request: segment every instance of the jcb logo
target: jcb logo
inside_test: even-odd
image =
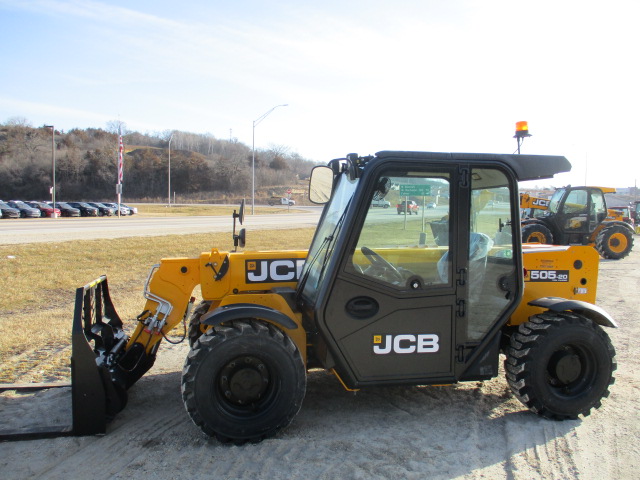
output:
[[[550,204],[550,200],[544,199],[537,199],[533,201],[532,204],[536,206],[548,207]]]
[[[246,260],[246,283],[290,282],[297,281],[300,277],[305,260],[306,259],[282,259],[260,260]]]
[[[439,351],[439,336],[435,334],[420,334],[416,335],[410,334],[401,334],[397,335],[384,335],[384,342],[383,335],[373,335],[373,351],[375,354],[382,355],[391,353],[392,351],[397,354],[426,353],[435,353]]]

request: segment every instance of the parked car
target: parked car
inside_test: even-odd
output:
[[[20,214],[20,217],[25,218],[40,218],[41,214],[40,210],[29,205],[19,200],[14,200],[7,202],[9,206],[19,210]]]
[[[130,211],[130,215],[137,214],[138,212],[138,211],[137,207],[134,207],[126,205],[122,203],[120,205],[125,207],[129,209]]]
[[[120,215],[123,216],[132,215],[132,213],[129,207],[125,206],[124,204],[120,204]],[[115,212],[119,211],[118,210],[118,204],[116,203],[102,203],[106,206],[114,209]]]
[[[397,214],[399,215],[403,213],[411,215],[412,214],[418,214],[419,208],[415,201],[401,201],[397,206]]]
[[[65,202],[56,202],[55,205],[61,212],[61,216],[70,217],[80,217],[81,215],[80,210],[72,206]],[[51,206],[51,201],[46,203]]]
[[[40,212],[40,217],[52,217],[55,211],[57,217],[60,217],[62,215],[60,209],[56,207],[55,209],[50,205],[44,202],[32,201],[27,201],[26,204],[34,208],[37,208]]]
[[[385,208],[385,209],[390,207],[390,205],[391,205],[389,201],[383,199],[377,200],[373,199],[371,203],[371,207],[378,207]]]
[[[98,202],[87,202],[89,205],[94,207],[98,209],[98,212],[99,216],[111,216],[115,215],[117,211],[117,207],[115,208],[108,206],[105,204]]]
[[[20,211],[17,209],[12,207],[4,201],[0,201],[0,210],[2,213],[2,218],[20,218]]]
[[[286,205],[291,206],[295,205],[295,201],[286,197],[281,197],[273,196],[268,200],[268,204],[271,206],[278,205]]]
[[[81,215],[85,217],[98,217],[98,209],[92,206],[85,202],[67,202],[70,206],[79,210]]]

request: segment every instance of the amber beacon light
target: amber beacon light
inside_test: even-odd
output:
[[[520,147],[525,137],[530,137],[531,135],[528,130],[528,121],[520,121],[516,123],[516,130],[514,138],[516,138],[517,142],[517,153],[520,154]]]

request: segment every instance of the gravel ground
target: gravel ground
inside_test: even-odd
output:
[[[310,372],[304,407],[289,427],[276,437],[255,445],[229,446],[204,437],[186,414],[180,396],[180,372],[189,347],[163,345],[154,368],[130,390],[129,406],[109,425],[107,436],[0,443],[0,470],[4,479],[42,478],[55,479],[81,478],[216,479],[454,479],[636,479],[640,468],[640,406],[640,367],[637,353],[640,335],[635,294],[640,292],[640,245],[629,258],[619,261],[601,261],[598,301],[620,324],[619,330],[607,330],[617,351],[618,369],[610,397],[591,416],[574,421],[556,422],[542,419],[527,411],[511,394],[503,375],[485,383],[471,383],[448,387],[403,387],[366,389],[355,394],[346,392],[333,376],[320,371]],[[64,390],[50,390],[29,398],[4,393],[0,404],[2,420],[37,418],[29,409],[36,405],[53,422],[62,421],[69,413]]]

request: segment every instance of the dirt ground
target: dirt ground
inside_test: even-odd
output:
[[[189,420],[180,397],[180,373],[188,347],[163,345],[154,368],[130,390],[129,406],[109,425],[107,435],[99,437],[65,438],[0,443],[0,476],[6,479],[133,478],[156,479],[388,479],[636,479],[640,470],[640,362],[638,354],[640,327],[636,313],[640,288],[640,242],[630,257],[621,261],[601,261],[598,301],[620,324],[617,330],[607,329],[617,351],[618,369],[610,397],[588,417],[573,421],[557,422],[545,420],[529,412],[511,395],[503,375],[486,383],[473,383],[447,387],[410,387],[378,388],[352,393],[346,392],[334,377],[323,372],[311,372],[303,408],[288,428],[276,437],[255,445],[227,446],[207,438]],[[37,422],[38,413],[26,413],[37,403],[41,413],[53,422],[63,422],[70,412],[68,390],[48,390],[31,399],[6,392],[0,399],[0,419],[5,423],[17,420]]]

